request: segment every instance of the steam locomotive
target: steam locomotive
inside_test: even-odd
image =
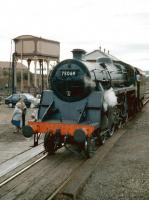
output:
[[[25,137],[30,137],[34,134],[34,145],[36,145],[40,134],[45,132],[44,141],[44,145],[45,149],[49,154],[53,154],[58,149],[64,146],[71,151],[84,152],[87,157],[91,157],[93,155],[96,146],[104,143],[107,137],[111,137],[116,129],[126,122],[130,116],[131,116],[136,112],[141,109],[145,90],[145,77],[141,70],[138,69],[119,60],[112,59],[107,56],[99,57],[96,62],[87,61],[82,59],[82,56],[86,53],[82,50],[78,49],[73,49],[73,59],[67,59],[57,64],[49,76],[49,86],[50,90],[43,91],[38,112],[38,121],[29,121],[27,126],[23,127],[23,133]]]

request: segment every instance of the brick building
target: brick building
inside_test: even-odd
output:
[[[0,86],[0,90],[1,92],[5,90],[5,91],[7,90],[11,90],[12,78],[12,63],[7,61],[0,61],[0,84],[1,82]],[[17,79],[18,87],[20,86],[20,82],[21,70],[23,70],[24,76],[24,82],[27,82],[25,81],[27,78],[27,74],[28,70],[26,65],[25,67],[25,65],[21,63],[17,63],[16,69],[17,75]]]

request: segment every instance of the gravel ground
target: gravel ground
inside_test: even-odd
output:
[[[77,200],[149,200],[149,125],[148,121],[149,117],[149,102],[144,108],[142,112],[137,115],[127,126],[127,130],[126,132],[115,145],[111,151],[104,159],[102,163],[98,166],[86,185]]]

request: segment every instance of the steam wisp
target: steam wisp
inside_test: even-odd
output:
[[[105,111],[107,111],[108,107],[115,107],[113,106],[117,105],[117,96],[116,96],[114,91],[113,88],[109,88],[111,89],[105,91],[104,94],[104,99],[103,106]]]

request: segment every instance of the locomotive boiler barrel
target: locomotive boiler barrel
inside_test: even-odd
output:
[[[51,74],[49,77],[49,80],[51,88],[54,92],[57,97],[65,101],[71,102],[80,100],[86,97],[94,90],[106,90],[110,88],[111,87],[126,87],[134,84],[135,80],[135,76],[133,68],[125,64],[126,65],[119,63],[114,63],[109,59],[105,59],[101,58],[103,59],[97,59],[99,60],[95,63],[74,59],[68,59],[61,62],[57,65],[56,65]]]

